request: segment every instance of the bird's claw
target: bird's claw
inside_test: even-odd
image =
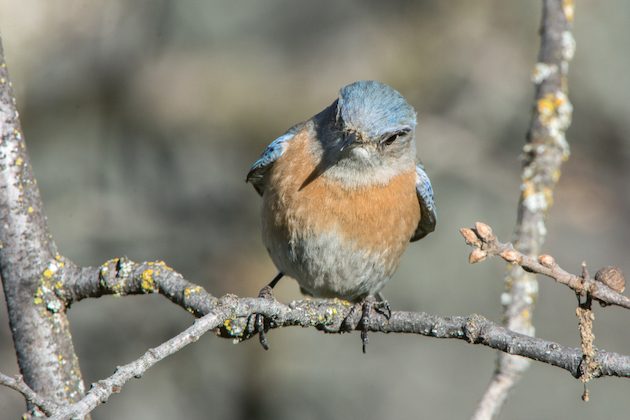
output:
[[[374,302],[373,309],[377,312],[383,316],[389,321],[391,318],[392,313],[391,308],[388,301],[383,300],[381,301]]]
[[[251,315],[248,320],[247,325],[248,335],[251,336],[258,334],[260,343],[264,350],[269,350],[269,346],[266,334],[268,330],[274,326],[274,322],[273,319],[265,317],[264,315],[256,313]],[[258,297],[269,300],[276,300],[272,292],[272,287],[268,285],[260,290]]]
[[[391,309],[389,303],[386,301],[378,301],[372,296],[367,296],[361,304],[362,308],[362,312],[359,324],[361,327],[362,353],[366,354],[367,345],[369,340],[368,333],[371,319],[374,313],[378,313],[385,317],[388,321],[391,316]]]
[[[378,300],[372,296],[368,296],[362,301],[353,306],[348,313],[342,324],[342,329],[345,331],[351,331],[353,328],[353,323],[352,321],[357,310],[361,309],[361,316],[357,325],[360,327],[362,344],[362,350],[365,355],[369,339],[368,338],[368,333],[370,326],[370,321],[375,314],[378,314],[384,317],[389,321],[392,313],[389,303],[384,300]]]

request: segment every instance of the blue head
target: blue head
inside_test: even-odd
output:
[[[338,99],[337,110],[337,119],[343,123],[343,130],[357,135],[357,142],[377,142],[382,141],[398,133],[403,134],[411,133],[415,129],[416,123],[416,113],[400,93],[385,84],[375,81],[357,81],[342,88]]]
[[[330,135],[323,136],[321,145],[328,175],[353,185],[364,185],[368,183],[384,183],[402,171],[411,170],[415,167],[415,150],[414,132],[416,124],[416,113],[400,93],[385,84],[375,81],[357,81],[342,88],[337,101],[328,112],[323,113],[329,119],[334,119]]]

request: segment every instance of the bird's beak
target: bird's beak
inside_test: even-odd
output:
[[[357,134],[354,132],[346,132],[341,142],[340,152],[342,152],[352,145],[357,142]]]

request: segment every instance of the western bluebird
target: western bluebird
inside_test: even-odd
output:
[[[271,296],[271,289],[284,274],[297,280],[303,293],[318,297],[336,297],[354,302],[381,299],[379,292],[394,273],[407,244],[422,238],[435,229],[436,216],[431,183],[422,166],[416,163],[416,148],[414,136],[416,113],[400,93],[385,84],[374,81],[358,81],[342,88],[337,99],[328,107],[310,119],[294,126],[270,144],[251,168],[246,178],[262,197],[262,239],[279,273],[268,286],[261,291],[261,295]],[[257,325],[263,347],[267,348],[262,321],[257,318]],[[363,342],[367,341],[367,323],[364,319]]]

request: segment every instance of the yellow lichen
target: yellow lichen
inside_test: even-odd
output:
[[[525,310],[521,311],[521,314],[520,314],[522,318],[523,319],[527,322],[531,321],[530,320],[531,313],[530,313],[529,309],[523,309]]]
[[[543,189],[543,193],[548,207],[551,207],[553,204],[553,192],[551,188],[547,187],[546,187],[544,188]]]
[[[545,115],[551,114],[553,111],[553,102],[547,97],[548,95],[538,100],[537,104],[537,108],[539,113]]]
[[[573,22],[574,18],[575,8],[574,1],[572,0],[563,0],[562,5],[564,14],[566,18],[569,23]]]
[[[522,198],[525,199],[530,196],[536,193],[536,190],[534,185],[531,181],[527,181],[523,183],[521,187],[522,191]]]
[[[119,258],[114,258],[109,260],[107,260],[104,264],[103,262],[102,267],[108,266],[108,265],[112,264],[117,265],[119,261]]]
[[[226,329],[227,330],[231,332],[232,328],[232,320],[230,319],[226,319],[223,324]]]
[[[53,270],[52,270],[49,268],[47,268],[43,273],[44,280],[45,279],[51,279],[54,274]]]
[[[161,260],[157,261],[156,260],[155,264],[160,266],[164,268],[164,269],[168,271],[172,271],[174,270],[163,261]]]
[[[23,163],[24,162],[22,158],[20,157],[18,157],[15,161],[16,166],[21,166]]]
[[[186,287],[184,290],[184,294],[185,298],[189,298],[192,294],[201,292],[203,289],[199,286],[196,286],[192,287]]]
[[[552,93],[548,93],[537,101],[537,109],[540,121],[546,128],[564,131],[570,122],[570,118],[572,107],[566,95],[562,91],[557,91]]]
[[[552,115],[556,112],[558,108],[564,104],[566,100],[563,96],[552,93],[548,93],[537,101],[537,109],[541,116],[547,117]]]
[[[34,212],[34,208],[31,206],[29,206],[27,210],[28,214],[32,214]]]
[[[141,285],[143,291],[147,293],[152,293],[155,289],[155,284],[153,278],[154,270],[150,269],[146,269],[142,274],[142,278]]]
[[[337,303],[339,303],[344,306],[348,307],[352,305],[349,301],[344,299],[334,298],[334,302]]]
[[[558,169],[552,173],[552,181],[554,182],[558,182],[560,178],[561,174],[561,171]]]
[[[33,301],[35,305],[39,305],[43,303],[43,299],[41,297],[37,296],[36,296]]]

